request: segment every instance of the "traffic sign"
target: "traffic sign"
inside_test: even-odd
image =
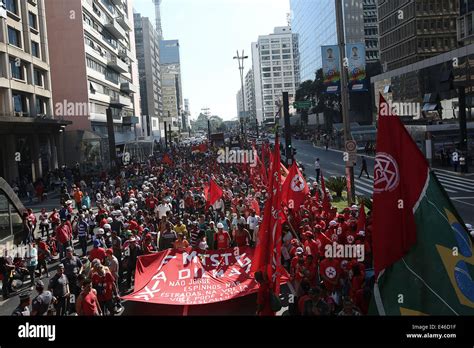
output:
[[[357,145],[356,141],[352,140],[348,140],[347,142],[346,140],[345,146],[346,152],[351,153],[357,153]]]
[[[310,109],[312,105],[312,101],[298,101],[293,103],[293,107],[297,109]]]
[[[354,165],[357,161],[357,145],[356,141],[352,140],[350,140],[345,142],[345,150],[348,155],[348,159],[346,162],[346,167],[353,167]]]

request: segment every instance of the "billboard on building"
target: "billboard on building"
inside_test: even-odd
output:
[[[348,69],[348,76],[349,90],[352,92],[363,92],[367,91],[366,68],[366,60],[365,43],[353,43],[351,44],[346,44],[346,53]]]
[[[340,71],[340,53],[338,45],[331,45],[329,46],[321,46],[322,54],[322,65],[325,90],[328,93],[338,93],[340,90],[340,80],[341,76]]]

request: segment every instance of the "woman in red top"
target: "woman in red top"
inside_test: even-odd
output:
[[[239,223],[238,225],[238,229],[234,232],[234,239],[236,246],[240,247],[244,247],[249,246],[251,239],[250,232],[246,229],[245,229],[243,224]]]
[[[82,291],[77,300],[76,305],[76,311],[79,316],[98,316],[102,314],[97,297],[97,291],[91,287],[91,279],[87,279],[83,281]]]
[[[112,300],[113,298],[113,293],[115,282],[114,278],[110,271],[105,267],[101,265],[96,273],[93,273],[92,278],[92,283],[94,288],[97,292],[97,298],[101,309],[104,314],[106,309],[108,309],[110,315],[116,314],[115,313],[114,305]]]

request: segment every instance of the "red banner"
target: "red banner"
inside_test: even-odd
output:
[[[258,285],[250,271],[253,257],[254,248],[237,248],[218,251],[209,251],[205,254],[199,254],[195,251],[189,251],[168,250],[154,254],[139,257],[137,263],[134,292],[122,298],[127,300],[158,304],[179,305],[198,305],[225,301],[254,293],[258,291]],[[282,283],[288,281],[287,276],[281,278]]]

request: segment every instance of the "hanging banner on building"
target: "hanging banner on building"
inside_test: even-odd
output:
[[[254,248],[237,248],[218,251],[209,251],[202,255],[190,249],[186,251],[168,250],[154,254],[143,256],[138,258],[135,276],[135,285],[133,293],[122,298],[129,300],[156,304],[179,305],[198,305],[225,301],[254,293],[258,291],[258,285],[250,271],[253,257]],[[287,272],[282,268],[282,284],[288,281]]]
[[[366,60],[365,43],[354,43],[352,44],[346,44],[346,54],[348,65],[348,76],[349,90],[352,92],[363,92],[367,91],[366,80]]]
[[[340,53],[338,45],[332,45],[330,46],[321,46],[322,64],[323,74],[325,89],[327,93],[338,93],[340,90],[340,81],[341,77],[340,70]]]

